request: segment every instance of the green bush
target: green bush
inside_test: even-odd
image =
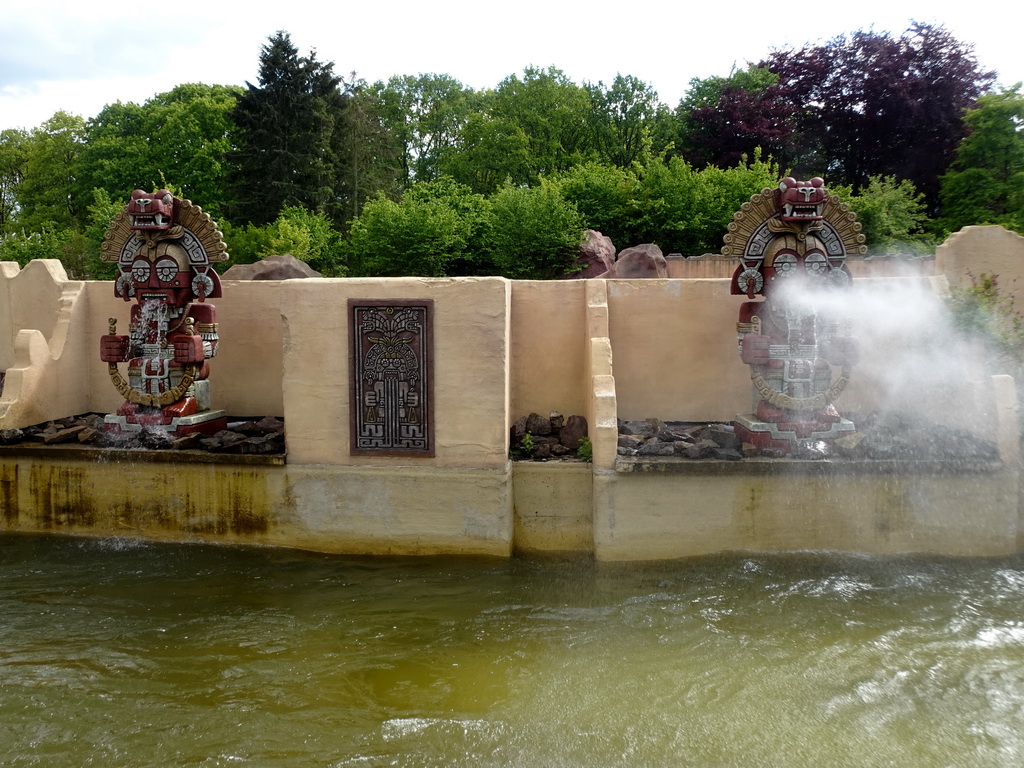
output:
[[[490,228],[490,212],[486,199],[446,177],[436,181],[416,184],[405,192],[399,202],[380,196],[365,205],[360,216],[353,220],[349,236],[349,246],[352,262],[358,274],[384,276],[443,276],[451,274],[466,274],[479,267],[481,243]]]
[[[983,273],[971,278],[971,285],[965,288],[951,290],[947,303],[951,311],[955,328],[973,342],[980,342],[992,355],[997,366],[1007,368],[1012,372],[1024,363],[1024,319],[1014,309],[1012,298],[1000,292],[997,275]]]
[[[511,278],[530,279],[548,279],[579,269],[575,264],[578,250],[583,238],[583,219],[574,205],[563,197],[557,185],[543,179],[538,187],[521,187],[506,185],[490,198],[493,220],[491,243],[493,261],[501,275]]]

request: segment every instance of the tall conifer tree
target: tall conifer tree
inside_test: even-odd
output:
[[[248,89],[240,98],[233,115],[237,127],[231,159],[234,169],[231,178],[233,201],[230,218],[236,223],[249,222],[260,225],[272,222],[284,206],[295,205],[337,216],[346,209],[342,147],[346,128],[347,95],[342,90],[342,79],[333,73],[333,63],[317,61],[315,51],[301,57],[287,32],[278,31],[261,50],[258,87],[246,82]]]

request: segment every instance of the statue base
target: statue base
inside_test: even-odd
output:
[[[856,428],[853,422],[842,417],[833,422],[793,422],[779,423],[760,421],[753,415],[738,415],[733,423],[735,433],[742,442],[748,442],[761,450],[775,450],[787,454],[791,454],[797,443],[802,441],[833,440],[855,432]]]
[[[104,428],[107,433],[130,435],[145,430],[160,430],[180,437],[195,433],[211,435],[227,428],[227,413],[223,410],[204,411],[193,415],[167,418],[158,410],[152,414],[136,414],[130,417],[115,413],[106,415],[104,419]]]

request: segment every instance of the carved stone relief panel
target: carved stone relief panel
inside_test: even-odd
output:
[[[382,300],[348,299],[351,359],[350,372],[350,418],[351,430],[350,453],[354,455],[434,456],[432,300]]]

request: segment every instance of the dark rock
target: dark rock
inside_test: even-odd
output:
[[[527,417],[522,417],[513,423],[510,428],[510,445],[514,446],[519,445],[526,433],[526,429]]]
[[[564,415],[556,411],[551,411],[549,415],[549,419],[552,431],[556,432],[561,429],[564,424]]]
[[[798,440],[793,450],[793,458],[808,460],[817,460],[829,458],[832,454],[832,448],[829,442],[824,440]]]
[[[171,447],[175,450],[186,450],[200,447],[200,442],[203,438],[202,433],[194,432],[189,434],[179,437],[172,441]]]
[[[634,421],[623,422],[620,426],[619,430],[621,434],[628,435],[639,435],[646,438],[656,436],[657,430],[649,421]]]
[[[545,460],[552,457],[551,445],[545,443],[536,446],[532,456],[536,460]]]
[[[655,440],[651,440],[640,446],[637,450],[637,455],[644,456],[667,456],[675,454],[674,443],[670,442],[666,443]]]
[[[738,450],[730,448],[718,448],[713,450],[713,454],[715,459],[734,461],[740,460],[744,457]]]
[[[0,443],[5,444],[12,444],[22,442],[25,437],[25,433],[22,429],[6,429],[0,430]]]
[[[264,434],[277,433],[283,433],[284,429],[284,421],[273,416],[266,416],[257,422],[257,426]]]
[[[667,263],[659,247],[653,244],[645,244],[625,249],[619,255],[607,277],[624,278],[664,278],[668,276]]]
[[[552,433],[551,423],[549,418],[541,416],[535,413],[531,413],[527,418],[526,423],[526,431],[533,435],[539,435],[544,436]]]
[[[644,439],[641,435],[622,434],[618,436],[617,446],[628,448],[635,450],[644,443]]]
[[[578,415],[570,415],[566,421],[564,426],[559,430],[559,442],[575,453],[579,448],[581,439],[588,436],[588,425],[585,417]]]
[[[708,440],[685,446],[685,455],[691,459],[700,459],[711,458],[717,450],[721,450],[719,446],[712,441]]]
[[[544,444],[553,446],[561,443],[557,435],[531,435],[531,441],[535,446]]]
[[[719,447],[733,450],[738,452],[741,446],[741,441],[736,435],[731,425],[719,424],[710,424],[706,429],[703,434],[709,439],[714,441]]]
[[[322,274],[313,270],[305,263],[290,254],[270,255],[263,260],[250,264],[236,264],[225,271],[221,277],[225,280],[280,280],[322,277]]]
[[[560,457],[568,455],[572,453],[570,449],[563,445],[559,443],[551,446],[551,452],[553,456]]]
[[[582,269],[576,272],[563,275],[562,279],[583,279],[592,278],[604,275],[612,269],[615,261],[615,248],[610,238],[595,230],[587,230],[584,235],[585,239],[579,250],[577,262],[583,265]]]
[[[78,426],[43,433],[39,437],[44,444],[49,445],[69,442],[77,439],[78,435],[87,428],[83,426]]]
[[[865,436],[862,432],[855,432],[834,440],[834,446],[841,455],[848,458],[852,458],[860,456],[863,452],[861,447],[864,440]]]

